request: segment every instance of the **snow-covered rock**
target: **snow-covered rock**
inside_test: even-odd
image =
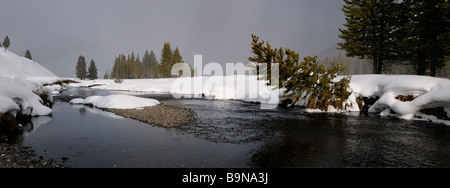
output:
[[[357,76],[353,76],[350,85],[353,93],[360,97],[365,97],[380,98],[369,108],[369,112],[374,113],[379,113],[382,115],[391,115],[406,119],[414,119],[419,116],[429,120],[450,125],[450,122],[441,120],[437,121],[435,117],[420,113],[420,110],[440,107],[444,108],[448,114],[450,107],[450,80],[425,76],[401,75],[359,75]],[[398,95],[406,96],[410,95],[416,97],[414,100],[404,102],[396,99]],[[391,109],[395,114],[390,113]]]
[[[73,99],[69,102],[72,104],[87,104],[92,105],[98,108],[119,109],[133,109],[147,107],[155,106],[159,104],[160,104],[160,102],[154,99],[142,98],[128,95],[116,94],[118,95],[100,96],[91,96],[84,99],[79,98]]]
[[[43,94],[52,92],[43,86],[43,84],[55,82],[61,80],[55,74],[39,64],[33,61],[23,57],[21,57],[9,51],[0,50],[0,115],[4,114],[8,112],[13,112],[13,114],[17,114],[21,110],[22,115],[39,116],[49,115],[52,111],[51,109],[44,105],[42,99],[36,94]]]
[[[21,113],[25,115],[33,116],[37,116],[48,115],[53,111],[46,106],[42,105],[42,99],[28,88],[22,85],[16,81],[8,78],[0,77],[0,115],[9,112],[15,112],[15,114],[22,109]]]

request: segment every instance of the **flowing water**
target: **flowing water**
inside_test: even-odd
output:
[[[27,131],[16,142],[33,147],[37,154],[73,167],[450,167],[450,127],[443,125],[419,121],[409,121],[369,114],[350,113],[334,114],[308,114],[301,108],[279,108],[271,110],[261,110],[259,104],[245,103],[240,101],[195,99],[173,99],[171,95],[149,94],[128,92],[127,94],[157,99],[165,104],[189,108],[197,112],[198,122],[178,128],[165,128],[155,127],[133,120],[119,117],[103,111],[85,106],[74,105],[61,101],[56,102],[53,108],[53,116],[34,118],[32,125],[25,126]],[[85,97],[93,95],[106,95],[118,92],[78,88],[72,88],[60,95]]]

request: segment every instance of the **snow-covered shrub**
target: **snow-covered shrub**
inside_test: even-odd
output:
[[[264,41],[259,42],[259,37],[252,35],[252,52],[254,56],[249,58],[249,61],[256,63],[255,68],[258,73],[265,72],[269,74],[265,75],[259,75],[263,79],[268,81],[267,85],[272,85],[271,72],[272,63],[279,63],[279,72],[277,72],[279,77],[279,88],[285,89],[285,97],[292,99],[292,104],[296,104],[299,100],[305,100],[308,104],[308,108],[315,109],[319,109],[323,111],[327,111],[329,106],[332,106],[336,109],[345,109],[344,102],[351,94],[348,90],[350,81],[350,77],[343,77],[339,80],[336,75],[345,73],[345,68],[340,64],[331,63],[331,67],[328,69],[318,63],[318,57],[305,57],[303,62],[300,62],[299,54],[292,50],[281,47],[272,49],[269,43]],[[263,62],[267,65],[265,70],[258,70]]]
[[[322,65],[318,64],[317,57],[305,57],[303,62],[301,62],[298,71],[288,80],[283,84],[289,92],[284,96],[291,98],[295,104],[300,100],[307,100],[307,108],[312,109],[319,109],[326,112],[330,106],[341,110],[345,109],[344,102],[351,94],[348,90],[350,81],[350,77],[337,78],[338,73],[342,73],[346,71],[343,65],[331,63],[331,67],[327,69]]]

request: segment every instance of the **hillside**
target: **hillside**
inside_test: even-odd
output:
[[[43,87],[43,84],[51,83],[61,80],[55,74],[39,64],[26,58],[17,55],[11,52],[0,49],[0,117],[8,113],[14,115],[18,112],[24,115],[31,116],[49,115],[53,111],[45,105],[44,98],[51,101],[51,97],[46,94],[51,92],[50,88]],[[1,122],[2,124],[1,128],[5,128],[6,122]]]
[[[2,48],[0,51],[0,76],[3,77],[13,78],[18,78],[35,82],[42,84],[48,83],[52,83],[59,80],[58,76],[57,76],[46,68],[39,64],[35,62],[24,57],[19,56],[9,51],[5,52]]]

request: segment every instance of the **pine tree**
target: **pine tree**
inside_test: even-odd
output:
[[[345,77],[338,81],[334,81],[337,75],[345,72],[345,68],[341,64],[336,65],[332,62],[330,68],[328,69],[318,63],[317,57],[305,57],[303,62],[299,62],[299,54],[292,50],[280,47],[279,49],[272,49],[269,43],[264,41],[259,42],[259,37],[252,35],[253,42],[252,43],[253,57],[249,57],[249,60],[256,63],[267,63],[267,68],[268,70],[272,63],[279,63],[279,83],[272,83],[271,75],[272,71],[268,71],[261,79],[267,80],[268,85],[279,85],[279,88],[284,88],[284,96],[292,99],[294,104],[300,100],[304,100],[308,101],[308,108],[319,109],[327,111],[329,105],[339,109],[344,109],[343,103],[349,96],[347,89],[349,87],[350,79],[349,77]]]
[[[90,65],[88,71],[88,75],[87,77],[91,80],[99,79],[98,78],[97,69],[95,63],[93,59],[90,61]]]
[[[180,53],[178,46],[177,46],[175,50],[174,49],[173,58],[173,64],[180,63],[184,63],[184,61]]]
[[[164,78],[168,78],[172,77],[171,73],[171,69],[173,64],[174,54],[170,46],[170,44],[169,42],[165,42],[161,54],[160,64],[158,66],[158,73]]]
[[[184,61],[180,53],[178,46],[177,46],[175,50],[174,51],[173,55],[173,59],[171,63],[170,69],[172,69],[173,66],[178,63],[184,63]],[[191,70],[190,74],[192,72]],[[178,74],[181,75],[181,74],[182,73]]]
[[[108,71],[105,71],[103,78],[104,79],[110,79],[110,73],[109,75]]]
[[[450,60],[450,24],[447,23],[446,29],[446,33],[442,34],[439,38],[440,41],[446,43],[445,50],[445,58],[448,60]],[[444,17],[448,20],[450,20],[450,3],[448,2],[441,4],[442,8],[444,11]],[[450,69],[447,70],[450,71]]]
[[[144,55],[142,59],[143,73],[143,78],[148,78],[152,77],[150,75],[150,71],[151,67],[150,69],[150,59],[148,50],[146,50]]]
[[[342,33],[338,36],[345,41],[343,43],[339,43],[340,49],[347,51],[346,55],[350,57],[358,57],[362,59],[371,59],[373,66],[373,74],[381,74],[387,61],[393,61],[398,58],[396,50],[397,45],[395,28],[397,19],[395,12],[399,5],[396,2],[396,0],[344,0],[345,4],[342,10],[346,18],[345,29],[338,29]]]
[[[152,49],[149,56],[150,60],[150,68],[149,66],[150,70],[149,73],[150,77],[148,78],[157,78],[158,76],[158,71],[157,66],[158,68],[158,61]]]
[[[271,64],[274,57],[276,55],[275,50],[272,49],[270,44],[267,41],[267,45],[263,39],[260,43],[259,38],[259,37],[253,34],[252,35],[252,45],[251,43],[252,49],[252,53],[255,54],[253,57],[249,57],[248,60],[257,64],[253,65],[255,66],[250,65],[252,69],[255,69],[258,76],[260,75],[260,72],[266,71],[266,73],[270,73],[271,71]],[[268,86],[269,84],[270,86],[270,81],[271,79],[270,74],[266,75],[263,75],[262,79],[264,79],[269,80]],[[267,66],[265,70],[260,70],[260,64],[265,62]]]
[[[123,54],[118,57],[120,57],[119,64],[119,78],[124,79],[128,79],[128,69],[127,58],[125,54]]]
[[[130,61],[131,65],[130,67],[131,71],[130,74],[131,78],[136,79],[137,79],[141,78],[142,72],[142,65],[138,53],[136,57],[135,58],[133,53],[132,52],[132,57]]]
[[[29,59],[32,60],[31,52],[28,50],[25,52],[25,56],[23,56]]]
[[[76,69],[76,77],[82,80],[83,80],[87,78],[86,66],[85,57],[80,55],[77,62]]]
[[[5,53],[6,51],[6,49],[9,48],[11,43],[9,38],[10,37],[6,36],[2,44],[5,49]]]
[[[448,6],[448,1],[444,0],[405,0],[403,3],[403,9],[405,17],[404,30],[404,36],[400,46],[403,52],[403,56],[408,60],[412,61],[414,68],[419,75],[425,75],[427,70],[428,70],[430,76],[436,76],[436,69],[444,66],[444,57],[450,54],[448,49],[448,45],[450,42],[449,30],[450,24],[450,18]]]

